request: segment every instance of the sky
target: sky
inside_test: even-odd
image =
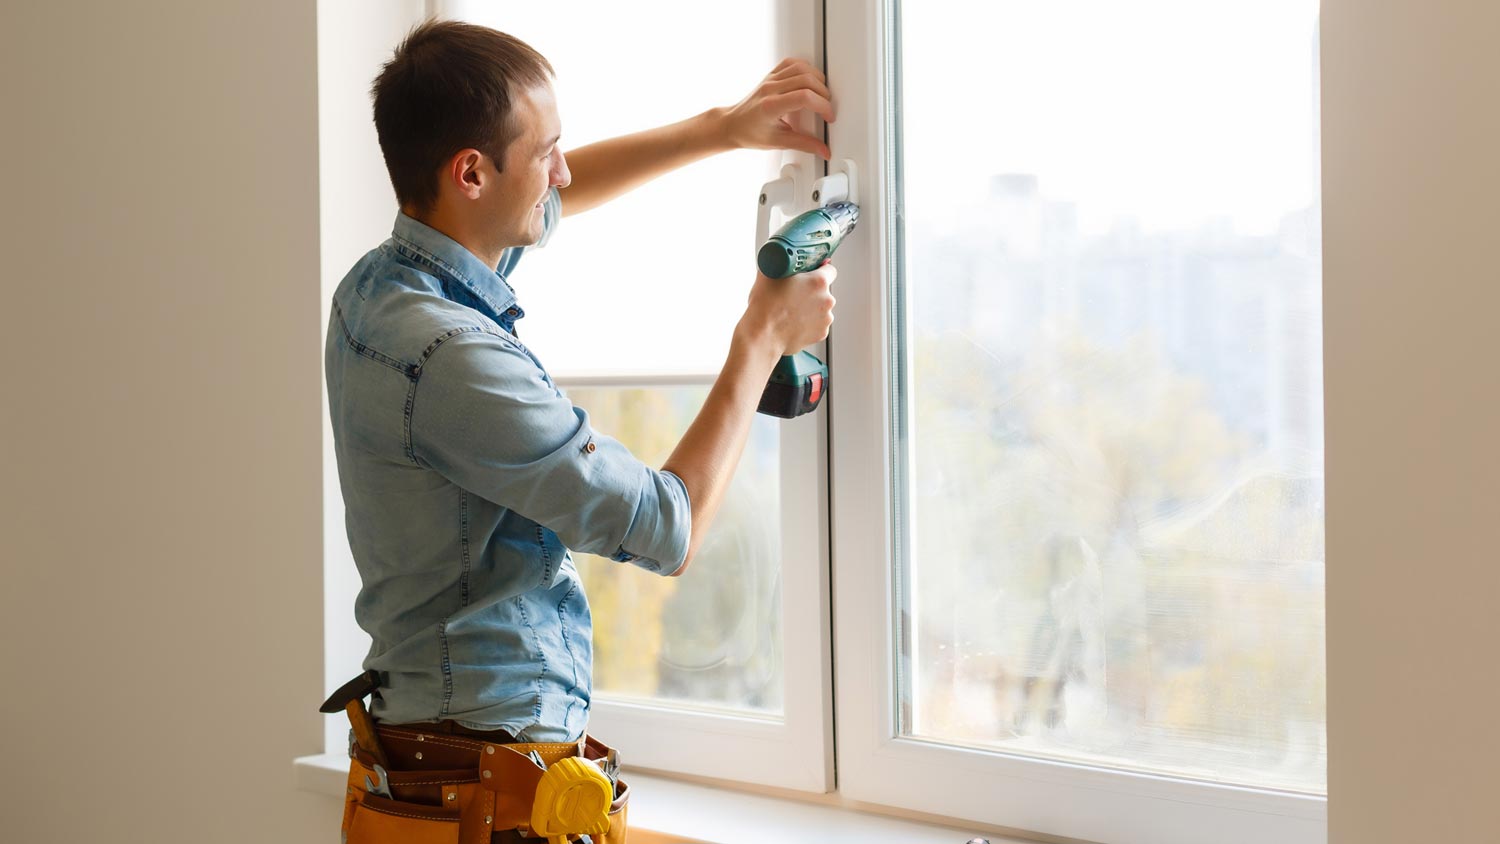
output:
[[[981,197],[992,173],[1035,173],[1045,197],[1077,203],[1085,229],[1104,230],[1117,217],[1128,217],[1150,230],[1184,227],[1211,216],[1229,217],[1244,234],[1269,232],[1284,213],[1311,203],[1316,194],[1316,149],[1315,0],[1218,0],[1048,0],[1044,2],[989,0],[982,2],[910,2],[902,9],[905,130],[908,211]]]

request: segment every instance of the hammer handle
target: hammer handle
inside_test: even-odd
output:
[[[375,758],[378,763],[384,767],[389,767],[375,731],[374,722],[365,708],[362,699],[356,699],[348,702],[345,707],[353,729],[357,745]]]

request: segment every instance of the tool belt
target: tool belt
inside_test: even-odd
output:
[[[378,689],[378,674],[368,671],[333,694],[321,709],[325,712],[347,711],[352,725],[351,760],[342,828],[345,844],[494,844],[545,839],[553,844],[590,841],[594,844],[625,844],[628,786],[618,778],[618,754],[591,736],[572,743],[514,743],[501,731],[499,741],[448,731],[438,724],[373,725],[362,698]]]

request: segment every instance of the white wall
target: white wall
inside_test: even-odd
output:
[[[1500,4],[1465,0],[1323,0],[1322,45],[1328,544],[1327,548],[1330,836],[1332,844],[1450,843],[1500,840],[1500,562],[1495,535],[1500,523],[1500,354],[1496,328],[1500,307],[1500,158]]]
[[[0,839],[15,842],[326,842],[338,839],[339,801],[292,788],[292,757],[321,750],[321,459],[318,429],[320,366],[317,91],[314,5],[296,0],[65,3],[6,1],[0,22],[0,134],[4,216],[0,336],[4,351],[3,458],[0,723]]]

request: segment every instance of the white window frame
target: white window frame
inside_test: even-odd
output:
[[[860,174],[860,231],[838,251],[839,274],[832,415],[832,490],[838,786],[845,798],[938,814],[993,826],[1116,844],[1265,844],[1319,844],[1327,840],[1327,800],[1321,797],[1195,781],[969,749],[898,736],[895,656],[899,651],[896,596],[895,501],[892,494],[895,451],[890,373],[897,364],[890,335],[898,281],[893,239],[894,162],[888,128],[893,88],[887,52],[895,33],[895,14],[887,1],[827,0],[827,76],[837,99],[838,120],[829,127],[833,161],[851,160]]]

